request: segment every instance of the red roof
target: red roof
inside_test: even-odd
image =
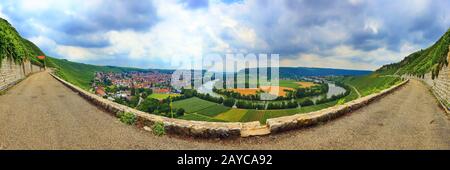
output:
[[[102,89],[104,88],[98,87],[95,92],[96,92],[97,95],[104,96],[106,95],[105,91]]]

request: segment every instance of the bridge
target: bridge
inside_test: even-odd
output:
[[[241,138],[229,140],[197,139],[168,136],[157,137],[146,131],[121,123],[114,117],[90,103],[52,77],[47,71],[33,74],[7,91],[0,95],[0,149],[450,149],[450,120],[439,106],[437,101],[424,84],[416,80],[412,80],[403,87],[363,108],[337,119],[321,125],[309,128],[260,137]]]

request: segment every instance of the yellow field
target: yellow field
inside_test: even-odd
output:
[[[301,86],[303,88],[308,88],[314,86],[318,85],[317,84],[312,82],[297,82],[297,84]]]
[[[264,91],[264,92],[279,96],[285,96],[286,94],[285,90],[294,90],[293,88],[276,86],[262,86],[259,88],[245,88],[229,89],[232,91],[239,93],[243,95],[253,95],[257,94],[258,91]],[[275,90],[278,89],[278,92]]]

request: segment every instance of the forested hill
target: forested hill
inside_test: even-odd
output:
[[[401,61],[397,63],[386,65],[382,67],[378,70],[376,72],[383,74],[395,74],[399,75],[408,74],[412,75],[421,76],[431,71],[433,78],[439,74],[439,70],[445,65],[448,65],[447,56],[449,51],[450,39],[450,28],[437,42],[430,47],[421,50],[413,53],[406,57]]]
[[[36,57],[40,55],[44,55],[44,53],[34,44],[28,40],[22,38],[15,28],[10,24],[7,20],[0,18],[0,63],[4,58],[8,58],[17,63],[19,63],[25,60],[29,60],[36,64],[43,65]]]

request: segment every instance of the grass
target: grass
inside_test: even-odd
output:
[[[201,114],[206,116],[213,117],[225,112],[229,111],[232,108],[228,107],[227,107],[221,104],[216,104],[214,105],[209,107],[202,110],[197,111],[198,114]]]
[[[299,83],[298,85],[297,81],[293,80],[279,80],[279,86],[284,87],[286,87],[295,89],[299,87]]]
[[[296,89],[304,86],[300,85],[302,84],[306,87],[303,88],[307,88],[315,85],[318,85],[312,82],[301,81],[289,80],[279,80],[279,86],[282,87],[286,87],[294,89]]]
[[[135,124],[137,118],[136,115],[132,114],[134,113],[126,112],[119,112],[118,115],[120,121],[126,124],[131,125]]]
[[[263,118],[264,113],[263,111],[253,110],[248,110],[248,112],[241,118],[240,122],[244,122],[259,121],[261,122],[262,116]]]
[[[159,100],[161,100],[165,99],[169,97],[173,97],[180,96],[180,94],[163,94],[157,93],[153,93],[148,97],[153,98]]]
[[[224,112],[214,117],[216,119],[218,119],[231,122],[239,122],[242,118],[248,111],[249,110],[243,109],[231,109],[226,112]]]
[[[401,81],[401,79],[397,77],[387,76],[382,76],[378,74],[374,73],[369,75],[363,76],[359,76],[345,77],[335,78],[336,81],[339,81],[349,85],[353,86],[360,92],[362,96],[366,96],[380,91],[382,90],[390,87]]]
[[[173,102],[173,108],[178,109],[178,108],[182,108],[184,109],[186,113],[193,113],[200,114],[204,116],[213,117],[219,114],[226,112],[232,108],[228,107],[227,107],[221,104],[219,104],[201,99],[196,97],[192,97],[192,98],[182,100]]]
[[[192,98],[182,100],[173,102],[173,107],[177,109],[179,108],[183,108],[184,109],[186,113],[194,113],[201,110],[205,109],[209,107],[217,105],[216,103],[210,102],[196,97],[192,97]]]
[[[156,123],[152,126],[152,130],[153,134],[157,136],[161,136],[165,135],[165,128],[163,123],[162,122],[158,122]]]
[[[179,118],[179,119],[190,120],[200,121],[213,122],[226,122],[226,121],[218,119],[213,118],[206,116],[194,113],[188,113],[180,117]]]

